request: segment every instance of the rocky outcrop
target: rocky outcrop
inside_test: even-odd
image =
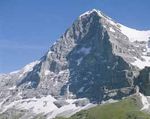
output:
[[[147,96],[150,96],[150,67],[145,67],[144,69],[140,71],[140,75],[138,77],[135,81],[135,85],[138,85],[140,89],[139,89],[141,93],[142,93]]]

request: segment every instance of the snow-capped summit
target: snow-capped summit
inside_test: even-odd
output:
[[[96,12],[99,16],[103,16],[101,11],[95,9],[91,9],[93,10],[87,11],[79,16],[80,17],[86,16],[94,12]]]
[[[86,12],[79,16],[81,17],[89,15],[93,13],[97,13],[100,17],[107,19],[108,22],[115,26],[119,28],[123,34],[127,36],[131,42],[138,41],[144,41],[148,42],[146,41],[150,40],[150,30],[142,31],[127,27],[127,26],[121,24],[116,22],[111,18],[106,15],[102,12],[96,9],[92,9],[92,10]]]
[[[80,15],[79,17],[81,17],[89,15],[93,13],[98,13],[96,14],[100,16],[101,17],[102,17],[112,20],[111,18],[106,15],[101,11],[96,9],[92,9],[92,10],[86,12]]]

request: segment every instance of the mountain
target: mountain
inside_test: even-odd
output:
[[[140,31],[129,28],[115,21],[100,11],[94,9],[79,16],[74,22],[59,39],[56,43],[51,46],[46,54],[39,60],[29,64],[20,70],[6,74],[0,75],[0,111],[3,116],[11,119],[14,114],[21,119],[28,118],[34,118],[38,115],[43,115],[47,118],[53,118],[57,115],[71,115],[83,109],[89,108],[103,102],[111,99],[118,100],[131,95],[140,91],[142,93],[146,96],[150,96],[150,79],[149,75],[150,69],[149,70],[150,62],[150,31]]]

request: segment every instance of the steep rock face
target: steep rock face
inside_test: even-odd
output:
[[[130,94],[133,88],[134,69],[135,68],[131,66],[120,57],[115,55],[113,52],[112,44],[107,29],[104,28],[102,22],[101,24],[101,19],[102,19],[98,14],[97,16],[97,12],[93,12],[88,16],[81,17],[81,21],[82,21],[86,24],[90,23],[89,27],[88,32],[83,38],[78,40],[77,42],[77,46],[71,51],[67,57],[67,58],[69,62],[70,78],[68,83],[70,91],[78,97],[87,97],[91,99],[92,100],[100,101],[105,98],[110,98],[115,97],[117,98]],[[119,93],[121,88],[125,88],[128,90],[124,92],[122,92],[122,96],[121,95],[117,95],[117,93]],[[116,93],[114,96],[109,97],[109,91],[111,94],[111,91]],[[63,87],[66,88],[67,86]],[[122,38],[120,41],[121,42]]]
[[[138,85],[140,89],[139,88],[140,92],[142,92],[144,95],[149,96],[150,96],[150,67],[145,67],[144,69],[140,71],[140,75],[138,77],[135,82],[135,85]]]

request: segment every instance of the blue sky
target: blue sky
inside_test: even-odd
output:
[[[0,0],[0,73],[5,73],[20,69],[25,65],[33,61],[38,59],[43,56],[48,49],[65,31],[79,15],[88,10],[95,8],[100,10],[117,21],[127,26],[138,29],[143,30],[150,29],[150,0]]]

